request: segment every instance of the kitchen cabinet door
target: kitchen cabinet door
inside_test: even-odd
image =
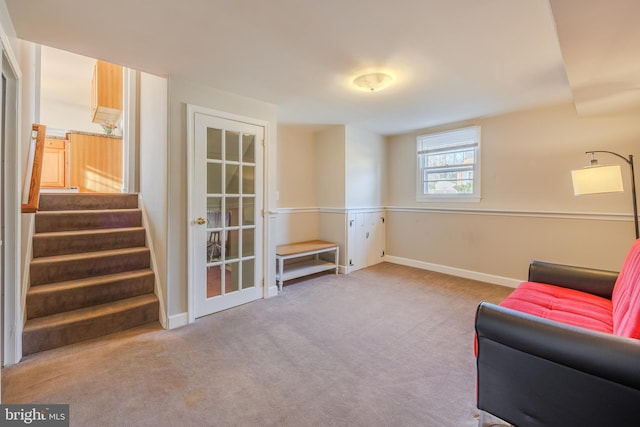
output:
[[[101,124],[106,123],[116,124],[120,119],[123,102],[123,69],[121,66],[98,60],[95,66],[92,83],[92,122]]]
[[[43,163],[41,179],[41,187],[46,188],[66,188],[68,183],[68,152],[66,148],[67,140],[52,138],[46,138],[43,153]]]

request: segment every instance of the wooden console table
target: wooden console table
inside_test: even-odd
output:
[[[317,240],[308,241],[277,246],[276,251],[277,269],[276,274],[276,278],[278,282],[279,291],[282,291],[283,282],[292,279],[328,270],[335,269],[335,273],[338,274],[339,264],[339,246],[335,243]],[[319,254],[329,252],[334,252],[334,263],[320,259]],[[294,262],[285,266],[284,261],[290,259],[297,258],[307,256],[313,256],[313,259],[304,261]]]

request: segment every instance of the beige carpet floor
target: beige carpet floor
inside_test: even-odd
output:
[[[476,306],[481,300],[499,302],[511,289],[398,265],[385,263],[346,275],[323,275],[286,286],[279,297],[261,300],[196,320],[195,324],[168,331],[150,326],[30,356],[2,372],[2,403],[69,403],[71,426],[383,426],[461,427],[477,425],[478,412],[475,407],[475,366],[473,354],[473,323]]]

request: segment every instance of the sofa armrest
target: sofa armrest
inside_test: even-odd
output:
[[[476,315],[477,359],[478,382],[477,386],[478,408],[516,425],[539,427],[578,425],[585,427],[608,425],[635,425],[640,417],[640,363],[640,341],[571,326],[488,303],[480,303]]]
[[[579,267],[538,261],[532,261],[529,266],[529,281],[549,284],[581,291],[609,299],[611,299],[613,289],[619,272],[582,267]]]

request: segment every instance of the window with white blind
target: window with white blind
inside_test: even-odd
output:
[[[472,126],[454,130],[417,136],[417,200],[422,201],[437,200],[480,201],[480,126]]]

